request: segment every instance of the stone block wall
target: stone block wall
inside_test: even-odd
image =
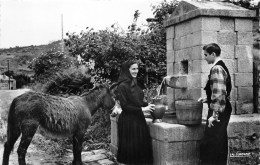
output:
[[[254,112],[253,105],[253,66],[252,43],[253,39],[252,30],[253,24],[251,18],[219,17],[211,17],[203,16],[175,24],[167,28],[167,75],[180,76],[187,75],[188,84],[186,89],[173,89],[167,93],[175,100],[182,99],[197,99],[201,96],[205,95],[203,89],[207,81],[209,72],[212,65],[208,65],[204,58],[202,46],[213,42],[219,44],[222,50],[221,57],[229,69],[231,75],[233,90],[231,95],[231,99],[235,108],[232,114],[250,114]]]
[[[260,119],[260,114],[246,114],[242,115],[232,115],[229,124],[228,128],[229,146],[229,165],[256,165],[260,163],[259,145],[260,143],[259,135],[260,129],[260,124],[259,117]]]
[[[256,78],[253,73],[255,70],[253,67],[254,60],[253,49],[253,21],[256,16],[255,11],[244,9],[224,2],[194,1],[187,1],[185,0],[180,2],[179,6],[175,10],[171,16],[163,23],[166,28],[167,50],[167,77],[171,76],[177,78],[187,76],[187,84],[186,88],[174,88],[168,91],[168,97],[173,103],[168,103],[174,107],[175,100],[184,99],[192,99],[196,100],[200,97],[205,97],[205,92],[203,89],[207,81],[209,72],[212,65],[208,65],[204,59],[203,50],[203,46],[210,43],[217,43],[221,48],[221,57],[229,69],[232,81],[231,101],[232,109],[232,115],[228,127],[229,147],[230,151],[228,164],[259,164],[260,160],[259,149],[259,138],[260,134],[259,125],[259,109],[260,92],[256,93],[254,89],[259,86],[259,77]],[[206,118],[208,109],[207,105],[204,104],[203,118]],[[260,75],[260,61],[259,59],[257,74]],[[254,105],[254,100],[258,100],[258,105]],[[257,79],[257,84],[253,83],[253,79]],[[177,111],[172,107],[171,111]],[[258,109],[253,109],[258,106]]]

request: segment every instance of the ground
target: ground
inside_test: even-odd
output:
[[[35,146],[32,144],[28,148],[26,157],[27,165],[70,165],[73,158],[71,150],[65,155],[61,157],[56,157],[53,155],[46,154],[45,152],[40,150]],[[110,165],[115,164],[114,162],[108,159],[110,152],[103,149],[99,149],[101,150],[95,150],[86,152],[82,152],[82,159],[85,164],[86,165]],[[13,153],[10,156],[9,165],[17,165],[18,163],[18,159],[16,151],[18,146],[18,142],[17,142],[14,149]],[[4,147],[3,143],[0,143],[0,159],[2,162],[2,159]]]

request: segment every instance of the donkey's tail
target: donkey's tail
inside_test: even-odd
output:
[[[8,114],[7,131],[7,141],[9,144],[13,144],[14,142],[12,141],[16,141],[20,134],[20,130],[19,130],[17,122],[16,124],[17,120],[17,119],[15,115],[16,99],[16,97],[12,102],[10,106]],[[13,150],[13,146],[15,145],[11,145],[11,150]]]

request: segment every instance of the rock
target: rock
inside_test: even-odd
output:
[[[102,159],[106,159],[107,158],[106,155],[102,154],[98,154],[96,155],[92,155],[84,157],[82,157],[82,161],[85,162],[90,162],[97,161]]]
[[[93,150],[92,152],[95,154],[101,154],[106,153],[106,150],[104,149],[101,149],[97,150]]]
[[[102,165],[112,165],[116,164],[112,161],[108,159],[102,159],[104,160],[99,160],[98,163]]]

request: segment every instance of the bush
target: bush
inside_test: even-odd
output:
[[[31,78],[30,77],[23,74],[14,74],[13,77],[16,81],[16,87],[17,89],[22,88],[22,87],[31,83]]]
[[[88,68],[83,65],[78,67],[74,66],[71,66],[71,67],[56,73],[51,80],[48,81],[43,87],[42,91],[49,94],[56,95],[68,96],[69,95],[79,95],[86,90],[87,90],[93,87],[93,83],[90,81],[94,81],[91,78],[90,71]]]
[[[45,83],[46,82],[50,80],[48,79],[52,79],[52,76],[61,71],[65,69],[70,67],[73,63],[73,59],[69,57],[68,57],[62,52],[56,52],[50,51],[45,54],[43,54],[40,56],[32,60],[32,61],[28,67],[34,71],[34,79],[39,82]]]

